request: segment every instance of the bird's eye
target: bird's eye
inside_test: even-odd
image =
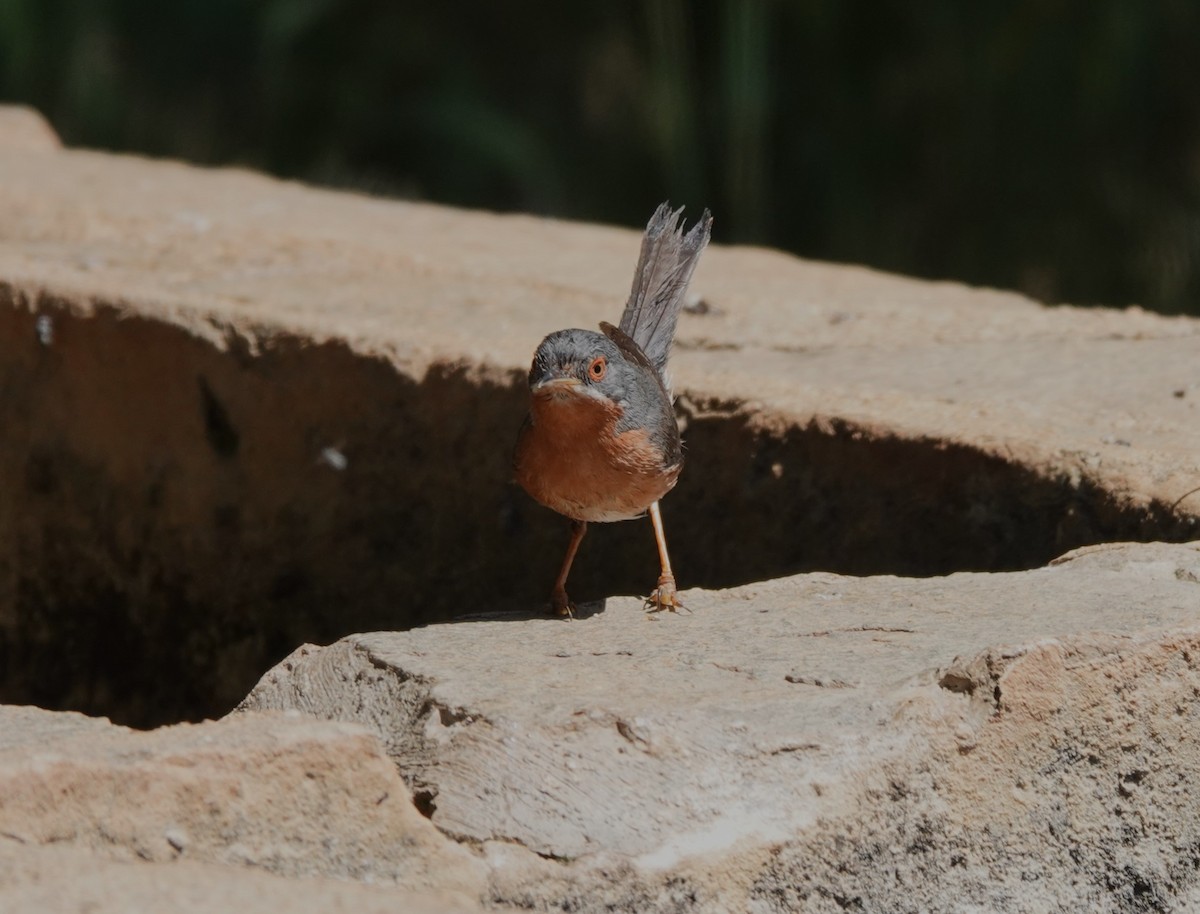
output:
[[[591,380],[597,382],[603,380],[607,371],[607,362],[605,356],[598,356],[591,361],[588,370],[588,374]]]

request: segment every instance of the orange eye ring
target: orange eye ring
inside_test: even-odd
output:
[[[603,380],[607,372],[607,361],[605,357],[601,355],[594,358],[588,366],[588,376],[592,381],[597,382]]]

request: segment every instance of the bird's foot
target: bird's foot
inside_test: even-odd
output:
[[[550,604],[550,610],[552,615],[559,617],[564,617],[569,619],[573,619],[576,608],[575,604],[570,600],[566,592],[565,588],[557,588],[551,593]]]
[[[690,612],[678,597],[675,581],[673,575],[662,575],[658,580],[657,587],[645,600],[644,608],[649,613],[655,613],[664,611],[677,612],[681,610]]]

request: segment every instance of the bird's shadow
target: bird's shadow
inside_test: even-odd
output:
[[[512,622],[523,621],[567,622],[587,620],[606,611],[607,599],[581,602],[575,605],[572,616],[559,616],[552,613],[548,604],[543,604],[535,608],[500,609],[468,613],[451,617],[441,624],[466,622],[493,621]]]

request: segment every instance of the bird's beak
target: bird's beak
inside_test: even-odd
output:
[[[564,395],[576,392],[583,384],[575,377],[566,373],[565,369],[552,369],[536,381],[531,388],[531,392],[536,395]]]

